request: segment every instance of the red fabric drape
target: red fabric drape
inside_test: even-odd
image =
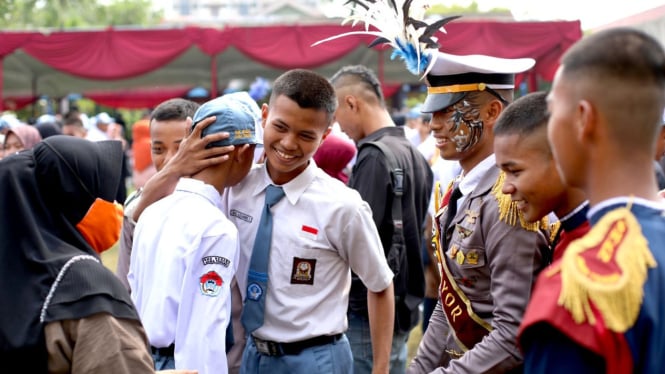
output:
[[[19,110],[27,106],[36,102],[38,98],[30,96],[19,96],[15,97],[8,97],[2,99],[2,110],[9,110],[14,111]]]
[[[297,67],[312,68],[331,62],[351,52],[361,44],[367,44],[374,38],[370,36],[349,36],[311,47],[312,43],[331,36],[363,28],[337,25],[296,25],[290,26],[240,27],[220,29],[190,27],[183,29],[125,30],[109,29],[98,31],[55,32],[48,34],[29,32],[0,32],[0,58],[21,47],[29,54],[49,66],[74,75],[93,79],[110,80],[127,78],[143,74],[163,66],[194,45],[210,56],[223,52],[226,48],[233,46],[251,59],[275,68],[288,69]],[[471,21],[467,22],[454,22],[446,26],[447,33],[438,33],[442,51],[457,54],[488,54],[500,57],[532,57],[538,61],[535,69],[542,78],[551,80],[558,64],[558,58],[568,47],[582,36],[579,21],[550,22],[509,22]]]
[[[318,25],[263,26],[257,27],[229,27],[222,29],[190,27],[178,29],[120,30],[111,28],[97,31],[63,31],[44,34],[33,32],[0,32],[0,58],[8,56],[20,48],[41,62],[55,69],[80,77],[99,80],[114,80],[138,76],[157,69],[172,61],[194,45],[209,57],[217,56],[229,47],[234,47],[250,59],[276,69],[315,68],[334,61],[373,40],[372,36],[349,36],[311,47],[313,43],[331,36],[365,28],[325,24]],[[532,87],[537,78],[552,80],[563,52],[582,36],[580,21],[546,22],[530,22],[456,21],[446,26],[447,33],[437,33],[442,51],[455,54],[487,54],[506,58],[531,57],[537,61],[527,78]],[[146,91],[123,92],[129,99],[94,94],[104,103],[139,108],[137,93]],[[154,103],[154,93],[145,97],[145,102]],[[3,100],[0,93],[0,103],[10,100]]]
[[[0,57],[3,57],[14,52],[17,49],[30,42],[32,38],[36,34],[31,32],[0,32],[2,42],[0,44]]]
[[[232,33],[233,46],[251,59],[272,67],[281,69],[304,68],[313,68],[336,60],[351,52],[362,43],[368,44],[374,38],[370,36],[351,36],[323,43],[315,47],[310,47],[313,43],[337,34],[352,31],[349,26],[319,25],[295,25],[293,26],[275,26],[251,28],[233,28],[228,31]]]
[[[402,84],[400,83],[384,83],[383,82],[382,87],[383,94],[385,98],[389,98],[393,96],[402,88]]]
[[[189,27],[185,29],[185,31],[190,39],[201,51],[210,56],[218,54],[222,52],[227,48],[232,45],[232,41],[233,33],[226,29],[199,28],[195,27]]]
[[[478,21],[476,22],[454,22],[446,26],[447,33],[438,32],[437,36],[441,46],[440,50],[446,52],[459,55],[474,54],[484,54],[506,58],[532,57],[537,61],[533,71],[540,77],[551,82],[559,64],[559,58],[573,43],[582,37],[581,25],[579,21],[547,22],[504,22]]]
[[[190,27],[182,29],[123,30],[109,29],[98,31],[55,32],[48,34],[29,32],[0,32],[0,58],[21,48],[40,61],[54,68],[74,75],[92,79],[110,80],[127,78],[143,74],[167,64],[194,44],[207,55],[214,56],[232,45],[250,58],[273,68],[288,69],[297,67],[312,68],[331,62],[351,52],[361,44],[367,44],[373,40],[373,36],[349,36],[311,47],[313,43],[331,36],[363,28],[337,25],[295,25],[291,26],[235,27],[220,29]],[[548,22],[512,22],[471,21],[467,22],[454,22],[446,26],[447,33],[437,33],[442,51],[457,54],[487,54],[506,58],[531,57],[537,59],[536,72],[543,79],[551,80],[558,64],[558,58],[568,47],[582,36],[579,21]]]
[[[150,89],[132,90],[127,90],[107,92],[93,92],[85,93],[82,95],[102,105],[117,108],[137,109],[144,108],[152,108],[164,101],[176,97],[183,97],[192,87],[184,87],[163,87]]]
[[[36,34],[29,43],[23,46],[24,50],[33,57],[56,69],[78,76],[91,79],[110,80],[128,78],[146,73],[165,65],[190,47],[191,41],[187,34],[178,29],[162,30],[121,30],[108,29],[103,31],[89,32],[60,32],[47,35]]]
[[[7,109],[16,110],[7,106],[7,104],[11,105],[15,105],[15,100],[7,103],[3,96],[4,86],[4,75],[2,67],[4,62],[4,57],[16,51],[16,50],[30,41],[33,35],[32,33],[18,32],[10,33],[12,32],[2,33],[0,48],[0,111]],[[22,106],[28,105],[26,104]]]

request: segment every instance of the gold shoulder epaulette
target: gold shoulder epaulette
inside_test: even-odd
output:
[[[541,221],[530,223],[525,220],[522,214],[517,207],[516,203],[512,201],[511,196],[501,192],[505,177],[505,173],[501,171],[497,180],[491,190],[492,195],[496,198],[498,205],[500,216],[499,214],[499,219],[514,227],[519,223],[525,229],[531,231],[537,231],[547,226],[547,218]]]
[[[614,332],[623,333],[634,324],[638,316],[643,298],[643,286],[646,280],[648,269],[656,266],[656,262],[641,231],[639,223],[628,208],[619,208],[607,214],[583,237],[570,243],[563,256],[560,270],[562,281],[561,293],[557,302],[569,311],[576,323],[588,323],[595,326],[597,313],[601,316],[606,327]]]
[[[556,239],[557,234],[561,228],[561,223],[562,222],[558,221],[552,223],[548,223],[548,219],[547,216],[542,219],[541,223],[543,224],[543,227],[548,227],[549,232],[549,236],[548,238],[550,245],[555,244],[554,242]]]

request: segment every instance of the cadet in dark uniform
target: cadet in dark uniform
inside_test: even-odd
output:
[[[591,230],[587,235],[569,245],[558,268],[542,274],[553,278],[553,296],[557,300],[543,320],[526,328],[521,341],[525,350],[525,369],[531,373],[654,373],[662,371],[662,353],[665,349],[665,243],[665,205],[658,195],[653,167],[656,140],[665,103],[665,52],[656,40],[637,30],[619,28],[596,33],[581,40],[564,55],[548,98],[549,117],[548,134],[555,158],[567,184],[583,189],[589,197]]]

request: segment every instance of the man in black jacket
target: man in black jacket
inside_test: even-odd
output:
[[[345,66],[330,79],[339,100],[335,118],[341,128],[357,144],[358,154],[348,185],[357,190],[373,211],[373,217],[379,231],[384,250],[394,273],[395,301],[395,327],[391,355],[391,373],[405,373],[407,355],[406,344],[409,333],[419,320],[419,306],[424,296],[424,274],[421,250],[425,219],[433,185],[432,171],[422,154],[406,139],[403,128],[395,126],[386,107],[379,81],[373,72],[365,66]],[[367,312],[367,291],[354,274],[348,310],[349,326],[347,333],[354,356],[354,370],[355,374],[372,373],[372,355]],[[379,142],[385,145],[395,158],[398,168],[403,171],[403,195],[394,201],[393,188],[395,183],[391,174],[394,167],[387,156],[379,148],[366,145],[371,142]],[[393,201],[401,202],[401,227],[403,232],[402,245],[399,236],[393,237],[396,228],[400,229],[400,222],[394,222]]]

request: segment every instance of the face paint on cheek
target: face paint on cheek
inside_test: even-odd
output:
[[[456,152],[462,152],[469,149],[479,142],[483,129],[483,122],[479,119],[480,115],[480,111],[465,100],[464,100],[454,105],[454,111],[449,121],[453,122],[450,131],[454,134],[452,138],[456,146]]]

